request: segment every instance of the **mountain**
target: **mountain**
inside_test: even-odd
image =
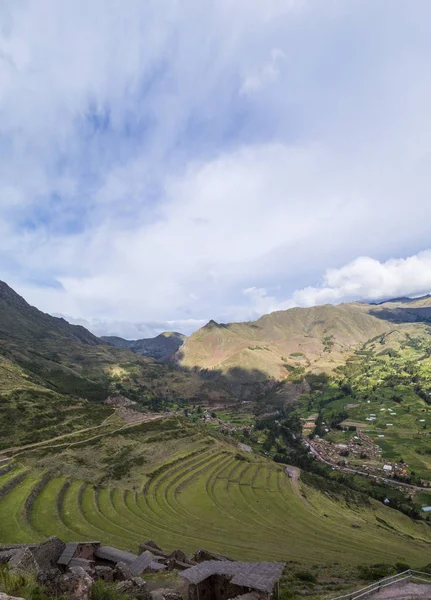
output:
[[[232,402],[234,398],[228,382],[207,380],[198,373],[156,362],[150,358],[138,355],[125,348],[117,348],[107,344],[82,327],[70,324],[63,319],[50,316],[31,306],[4,282],[0,282],[0,446],[6,447],[12,443],[29,443],[99,423],[113,411],[103,406],[103,401],[110,395],[122,394],[143,406],[161,410],[167,401],[190,402]]]
[[[175,354],[184,342],[186,336],[180,333],[174,332],[164,332],[153,338],[134,340],[128,340],[115,336],[102,336],[101,339],[105,342],[117,348],[126,348],[138,354],[154,358],[160,360],[165,360]]]
[[[196,367],[223,372],[238,368],[250,373],[258,369],[263,377],[272,377],[279,380],[283,379],[291,372],[304,369],[315,372],[324,371],[329,372],[343,362],[347,355],[371,339],[397,329],[404,335],[424,328],[431,320],[431,296],[421,298],[395,300],[376,305],[355,302],[336,305],[325,305],[308,308],[296,308],[270,313],[253,322],[220,324],[212,321],[186,339],[176,356],[178,363],[186,367]]]

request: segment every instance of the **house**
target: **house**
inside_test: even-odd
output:
[[[129,566],[131,564],[138,558],[138,556],[129,552],[120,550],[109,546],[101,546],[96,549],[95,556],[99,564],[104,564],[110,566],[116,565],[120,562],[122,562]]]
[[[57,562],[60,567],[66,568],[70,566],[76,566],[80,563],[76,562],[79,560],[93,561],[95,558],[95,553],[101,543],[97,541],[89,541],[87,542],[70,542],[66,544],[62,553]]]
[[[180,573],[180,576],[186,580],[188,585],[188,600],[226,600],[256,592],[253,596],[260,599],[267,599],[278,596],[278,583],[286,563],[265,562],[255,563],[210,560],[196,565]]]
[[[162,572],[167,569],[166,565],[159,563],[160,558],[151,553],[150,551],[146,550],[137,557],[133,562],[128,565],[132,575],[137,576],[146,573]]]

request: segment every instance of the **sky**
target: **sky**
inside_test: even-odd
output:
[[[133,338],[150,337],[168,329],[188,334],[212,319],[223,322],[255,319],[267,311],[354,300],[375,301],[398,296],[416,296],[431,292],[431,3],[427,0],[265,0],[4,0],[0,2],[0,277],[39,309],[86,326],[95,333]]]

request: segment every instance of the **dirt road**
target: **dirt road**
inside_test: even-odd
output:
[[[39,442],[21,446],[8,448],[1,451],[2,455],[0,456],[0,460],[3,455],[7,456],[12,454],[21,453],[24,451],[35,448],[50,446],[55,442],[82,434],[88,432],[100,429],[108,425],[104,422],[102,424],[86,428],[58,436]],[[154,414],[150,415],[146,414],[142,414],[142,418],[137,418],[135,421],[127,423],[116,429],[106,432],[107,435],[114,433],[127,428],[132,427],[141,423],[156,420],[165,417],[165,415],[159,414]]]

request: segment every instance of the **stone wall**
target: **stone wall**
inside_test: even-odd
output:
[[[25,477],[26,477],[27,473],[23,473],[13,478],[0,489],[0,499],[1,499],[7,495],[13,488],[17,486],[24,481]]]
[[[46,541],[39,544],[35,547],[32,550],[33,555],[41,569],[48,570],[57,567],[57,562],[64,550],[66,545],[63,541],[56,537],[50,537]]]
[[[27,524],[30,524],[30,515],[34,501],[51,479],[51,474],[45,474],[35,485],[32,490],[27,497],[25,501],[24,508],[24,518]]]
[[[231,583],[230,578],[222,575],[214,575],[196,585],[192,584],[188,584],[188,600],[227,600],[246,593],[250,591],[249,588],[242,587]]]
[[[13,467],[11,464],[9,464],[2,467],[0,467],[0,476],[4,475],[11,471]]]

